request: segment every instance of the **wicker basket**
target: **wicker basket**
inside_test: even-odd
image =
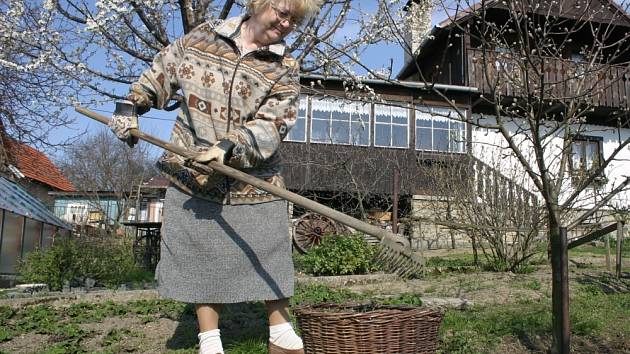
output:
[[[436,310],[405,306],[397,306],[366,304],[319,304],[299,307],[294,310],[302,335],[306,354],[364,354],[371,353],[378,354],[393,353],[397,354],[434,353],[438,347],[437,337],[439,327],[443,317],[442,313]]]

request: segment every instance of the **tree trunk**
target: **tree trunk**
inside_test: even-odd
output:
[[[610,272],[611,272],[611,256],[610,239],[610,235],[608,234],[606,234],[605,239],[606,253],[605,257],[607,270]]]
[[[477,250],[476,237],[473,235],[472,237],[471,235],[473,254],[474,260],[474,264],[477,268],[479,265],[478,252]]]
[[[616,276],[618,279],[621,277],[622,259],[622,249],[623,235],[624,225],[622,221],[618,221],[617,224],[617,231],[616,254]]]
[[[568,267],[567,242],[567,229],[557,226],[550,229],[551,258],[552,268],[552,298],[553,320],[553,341],[552,354],[566,354],[570,353],[570,334],[569,311]]]

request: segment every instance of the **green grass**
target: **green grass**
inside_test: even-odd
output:
[[[124,303],[105,302],[97,304],[85,303],[55,308],[48,305],[37,305],[14,309],[5,306],[0,308],[0,342],[6,342],[16,336],[37,333],[50,335],[50,345],[40,353],[82,353],[88,351],[84,345],[86,339],[95,337],[96,333],[79,328],[80,323],[98,323],[109,317],[137,316],[147,323],[163,318],[179,321],[180,325],[167,344],[170,353],[197,353],[196,323],[192,306],[168,300],[141,300]],[[551,330],[551,304],[548,297],[540,301],[527,300],[514,303],[474,307],[463,310],[447,310],[440,332],[440,353],[480,353],[493,352],[504,338],[509,338],[527,342],[530,338],[549,337]],[[571,304],[571,326],[573,334],[582,338],[599,338],[605,336],[617,336],[622,339],[630,336],[630,294],[626,292],[605,293],[599,284],[614,280],[601,278],[598,283],[573,286]],[[227,305],[222,314],[221,326],[224,346],[229,354],[266,354],[267,327],[263,302]],[[322,285],[297,286],[292,306],[325,302],[367,302],[376,298],[375,294],[357,294],[345,289],[332,289]],[[141,349],[121,347],[121,339],[143,338],[144,334],[128,328],[116,328],[105,333],[99,343],[102,354]],[[422,305],[418,294],[407,293],[381,300],[380,303]],[[537,291],[541,286],[539,281],[533,280],[522,285]]]
[[[492,352],[500,342],[502,338],[511,337],[526,341],[537,336],[549,336],[551,332],[551,301],[547,299],[539,302],[529,301],[522,301],[518,303],[480,307],[476,307],[463,311],[447,310],[440,333],[441,342],[440,353],[483,353]],[[577,286],[576,295],[571,299],[570,310],[572,335],[592,337],[604,336],[605,332],[612,330],[625,336],[630,335],[630,325],[627,320],[630,315],[630,293],[620,293],[607,295],[596,286]]]
[[[523,284],[522,284],[524,288],[536,291],[541,290],[542,286],[542,285],[539,280],[535,279],[532,280],[527,282]]]
[[[569,254],[587,254],[606,255],[607,251],[606,250],[605,244],[601,246],[594,246],[590,244],[586,244],[573,248],[569,250]],[[630,257],[630,240],[626,238],[622,244],[622,258]],[[614,258],[616,254],[616,236],[610,238],[609,242],[611,255]]]
[[[429,258],[426,262],[426,267],[466,267],[475,266],[474,261],[474,256],[469,253],[460,253],[456,254],[441,256],[437,256]]]

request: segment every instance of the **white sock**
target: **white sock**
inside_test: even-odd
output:
[[[290,322],[286,322],[286,323],[270,326],[269,329],[270,334],[269,341],[271,343],[282,348],[291,350],[296,349],[302,349],[303,347],[302,339],[296,334]]]
[[[220,332],[219,328],[214,330],[206,331],[198,334],[199,343],[200,347],[199,354],[224,354],[224,353],[220,336]]]

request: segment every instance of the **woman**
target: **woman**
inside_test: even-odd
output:
[[[167,47],[155,57],[153,64],[131,88],[127,103],[118,104],[110,125],[118,136],[133,145],[128,130],[137,127],[137,113],[142,114],[152,107],[163,108],[180,88],[185,100],[172,132],[171,142],[197,152],[196,162],[216,161],[232,166],[278,186],[284,186],[280,171],[278,146],[295,123],[299,96],[298,63],[285,51],[284,38],[319,7],[321,0],[252,0],[247,4],[248,14],[230,19],[215,27],[205,23]],[[199,326],[200,353],[223,353],[218,324],[221,304],[258,300],[266,301],[270,328],[269,353],[303,353],[302,341],[294,332],[288,318],[288,298],[293,295],[293,270],[286,202],[246,184],[218,175],[203,175],[191,168],[188,160],[166,152],[158,162],[158,167],[172,182],[166,193],[162,231],[161,258],[156,271],[159,293],[168,298],[195,304]]]

